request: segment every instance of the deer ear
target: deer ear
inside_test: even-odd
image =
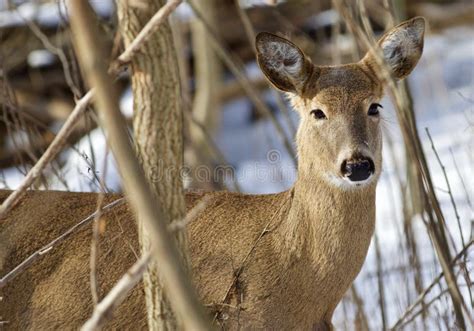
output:
[[[304,86],[312,71],[313,64],[295,44],[286,39],[270,33],[262,32],[256,36],[257,61],[262,71],[269,81],[277,88],[286,92],[298,93],[303,94]]]
[[[378,41],[378,45],[382,50],[384,58],[392,73],[395,78],[402,79],[408,75],[413,70],[421,56],[423,50],[425,26],[425,19],[422,17],[414,17],[416,18],[403,22],[389,31]],[[364,59],[369,65],[374,64],[375,60],[373,52],[369,52]]]

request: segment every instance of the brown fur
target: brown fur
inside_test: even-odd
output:
[[[222,192],[211,192],[207,207],[188,227],[193,276],[199,295],[218,323],[227,329],[300,329],[329,330],[333,311],[358,273],[364,261],[374,228],[375,216],[375,187],[381,168],[381,136],[378,119],[367,115],[368,106],[382,97],[382,86],[372,72],[367,58],[356,64],[330,67],[315,67],[310,70],[293,67],[289,71],[268,57],[276,51],[283,62],[290,43],[280,49],[262,47],[257,43],[260,65],[272,67],[264,73],[274,74],[270,79],[274,85],[295,92],[290,97],[301,118],[297,139],[299,159],[298,179],[292,189],[277,194],[251,195]],[[77,328],[91,315],[92,307],[89,280],[89,263],[91,228],[89,224],[56,247],[1,290],[0,316],[9,329],[28,329]],[[95,210],[97,195],[89,193],[45,192],[30,191],[22,202],[0,226],[0,275],[4,275],[29,255]],[[106,214],[106,231],[100,236],[99,281],[102,298],[119,278],[138,257],[136,225],[129,209],[123,205]],[[142,286],[135,288],[124,303],[119,307],[108,327],[112,329],[145,329],[146,323]],[[359,186],[345,182],[340,175],[341,161],[363,154],[373,159],[376,171],[371,181]],[[308,65],[301,52],[290,49],[289,65]],[[314,108],[322,108],[328,120],[316,120],[309,113]],[[194,206],[204,195],[186,194],[188,208]],[[4,190],[0,195],[1,202],[10,193]],[[108,194],[107,202],[118,197]],[[270,34],[260,41],[273,40]],[[278,43],[287,43],[280,38]]]

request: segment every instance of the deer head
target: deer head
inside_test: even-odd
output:
[[[382,139],[380,124],[380,112],[382,107],[379,103],[383,95],[384,83],[376,73],[377,68],[375,54],[372,50],[358,63],[332,66],[315,66],[308,57],[294,44],[288,40],[276,35],[264,32],[257,35],[256,41],[257,59],[261,69],[269,81],[278,89],[288,93],[294,107],[300,114],[301,119],[297,137],[300,176],[314,176],[330,185],[346,189],[367,186],[375,183],[380,174],[382,159],[381,155]],[[413,70],[422,53],[425,21],[422,17],[418,17],[402,23],[389,31],[378,42],[386,64],[393,77],[400,79],[404,78]]]

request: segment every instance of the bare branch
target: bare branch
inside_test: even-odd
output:
[[[140,32],[135,39],[127,48],[118,58],[117,61],[121,64],[128,63],[133,57],[140,49],[140,48],[153,33],[157,31],[161,24],[167,20],[169,16],[179,4],[181,4],[182,0],[170,0],[162,7],[158,11],[150,20],[146,25]]]
[[[212,197],[208,196],[204,196],[199,202],[199,203],[192,208],[182,220],[177,220],[172,222],[167,226],[168,230],[168,231],[173,232],[179,231],[186,228],[188,224],[194,220],[208,205]]]
[[[16,10],[17,13],[28,26],[33,33],[42,43],[47,50],[56,55],[57,55],[61,62],[63,68],[64,74],[67,84],[76,98],[79,98],[80,92],[78,88],[75,84],[72,76],[68,60],[65,54],[60,48],[55,46],[49,39],[41,30],[34,21],[23,17],[20,11]]]
[[[453,207],[461,239],[462,245],[465,246],[465,240],[461,225],[460,218],[454,198],[444,164],[443,164],[439,155],[436,149],[432,138],[428,128],[425,128],[425,130],[431,145],[431,147],[441,168],[447,187],[447,191],[450,197],[451,203]]]
[[[286,205],[287,199],[284,204],[283,202],[273,215],[260,234],[256,239],[253,245],[252,245],[242,261],[239,267],[234,271],[234,275],[233,279],[226,292],[220,304],[226,304],[231,294],[232,289],[234,289],[251,255],[252,255],[260,241],[265,235],[275,229],[277,225],[273,224],[276,217],[278,217],[282,209]],[[217,319],[218,315],[218,311],[214,316],[213,321]],[[240,305],[236,308],[241,309]]]
[[[147,269],[149,263],[152,257],[152,252],[150,251],[142,256],[125,274],[105,297],[95,308],[91,318],[82,326],[81,331],[87,331],[100,330],[108,319],[107,317],[113,313],[113,310],[121,304],[131,289],[141,280],[144,273]]]
[[[111,79],[107,71],[104,59],[104,51],[101,45],[93,11],[88,2],[78,0],[70,2],[72,14],[71,19],[71,25],[75,36],[74,45],[85,76],[89,84],[96,89],[96,101],[102,125],[107,133],[107,139],[119,167],[125,192],[128,200],[138,219],[142,220],[150,232],[153,241],[156,245],[153,250],[153,256],[161,263],[158,271],[162,277],[164,286],[167,291],[170,302],[177,315],[181,316],[184,328],[196,330],[209,330],[210,327],[203,311],[182,264],[174,240],[168,235],[164,211],[160,201],[155,199],[147,182],[125,131],[126,125],[119,108],[115,86],[110,83]]]
[[[68,138],[73,131],[75,125],[80,117],[84,113],[92,98],[95,91],[91,90],[76,103],[75,108],[66,121],[55,138],[38,161],[30,170],[17,189],[10,194],[4,201],[0,207],[0,220],[7,216],[6,215],[18,202],[27,190],[46,167],[56,156],[63,148],[66,144]]]
[[[94,218],[93,231],[91,244],[90,265],[90,279],[92,299],[95,307],[99,301],[99,297],[97,273],[97,265],[99,253],[99,239],[100,227],[102,219],[102,213],[98,212]],[[100,190],[101,190],[98,197],[96,210],[100,211],[104,201],[106,189],[105,180],[108,168],[107,166],[108,164],[107,160],[109,152],[108,146],[106,149],[104,156],[103,165],[101,172],[102,176],[99,180]]]
[[[124,275],[100,303],[96,306],[90,319],[82,326],[81,330],[84,331],[96,330],[102,327],[125,298],[129,291],[142,279],[143,275],[146,271],[151,258],[151,250],[143,255]],[[168,225],[168,231],[173,232],[184,229],[189,223],[193,221],[208,204],[210,197],[204,197],[201,201],[188,212],[184,219],[173,222]]]
[[[268,117],[274,126],[285,148],[292,160],[292,162],[296,162],[296,156],[291,143],[286,135],[282,126],[266,104],[254,89],[251,82],[245,75],[242,70],[243,65],[240,60],[231,54],[225,47],[217,36],[217,34],[207,22],[203,16],[195,6],[192,1],[188,1],[189,4],[196,15],[202,22],[207,31],[216,53],[232,73],[257,109],[260,113]]]

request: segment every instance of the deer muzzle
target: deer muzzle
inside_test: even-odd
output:
[[[374,174],[375,170],[375,166],[373,160],[367,157],[360,157],[354,158],[344,160],[341,166],[341,172],[344,177],[349,180],[353,182],[358,182],[367,180],[370,176]]]

